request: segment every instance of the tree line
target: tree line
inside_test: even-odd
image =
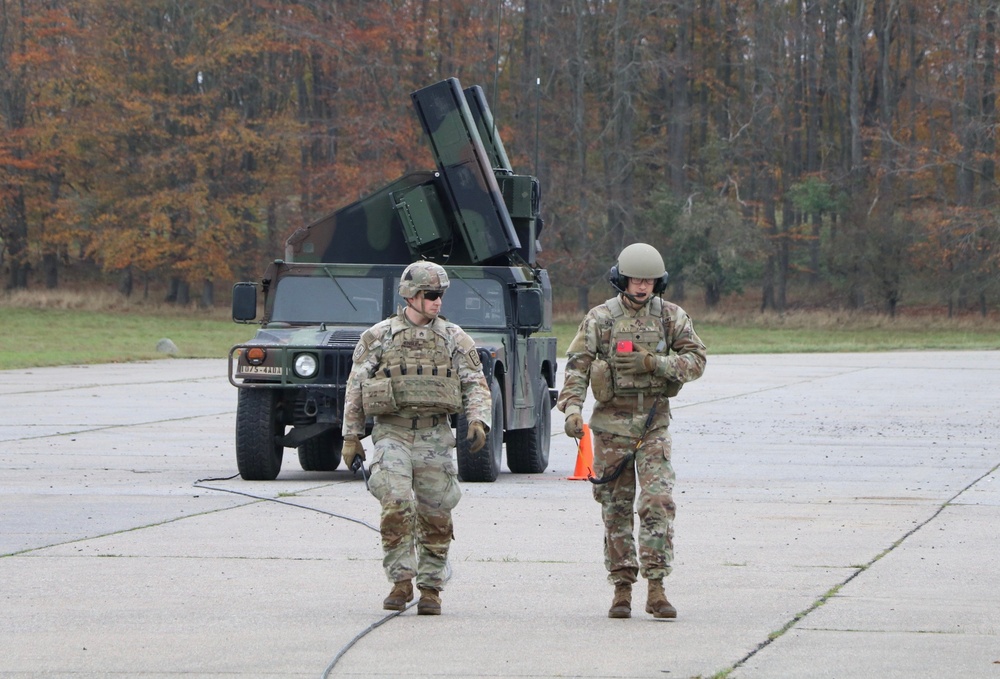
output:
[[[919,0],[290,0],[0,0],[0,252],[7,289],[39,284],[57,288],[64,267],[86,261],[117,277],[127,294],[137,282],[171,281],[171,298],[184,302],[194,289],[210,305],[216,284],[252,276],[283,251],[283,239],[295,229],[410,171],[434,167],[411,108],[409,92],[447,77],[484,87],[516,171],[540,177],[544,225],[541,257],[557,287],[585,304],[625,243],[647,240],[664,252],[675,298],[697,288],[711,307],[735,292],[754,293],[761,309],[783,311],[812,291],[825,291],[834,305],[895,313],[900,303],[921,298],[986,314],[1000,293],[996,160],[997,2],[982,0],[948,3]]]

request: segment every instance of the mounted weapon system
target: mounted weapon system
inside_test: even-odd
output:
[[[536,177],[514,173],[480,86],[463,89],[454,77],[411,93],[411,99],[436,161],[435,170],[411,173],[293,233],[287,240],[283,259],[273,260],[259,282],[236,283],[233,292],[233,321],[247,323],[257,321],[259,293],[264,310],[255,337],[229,351],[229,381],[239,389],[236,430],[236,457],[241,477],[251,480],[272,480],[279,474],[285,448],[297,448],[300,466],[307,471],[332,471],[341,464],[343,399],[354,350],[363,330],[394,313],[402,301],[396,293],[401,272],[411,262],[423,259],[444,265],[452,282],[440,313],[475,338],[492,399],[492,420],[486,446],[475,454],[468,451],[465,416],[455,415],[459,474],[463,481],[494,481],[499,473],[505,446],[507,467],[514,473],[541,473],[548,465],[551,430],[550,413],[556,397],[556,338],[538,335],[552,330],[552,293],[547,271],[539,267],[540,189]]]

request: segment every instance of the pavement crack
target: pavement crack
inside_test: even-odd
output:
[[[190,383],[194,384],[215,382],[218,378],[214,376],[182,378],[171,380],[158,380],[147,382],[97,382],[72,385],[64,385],[47,389],[25,389],[21,391],[4,392],[3,396],[14,396],[53,393],[63,393],[71,391],[94,389],[128,387],[139,387],[147,389],[158,384],[173,384]]]
[[[799,385],[830,379],[867,371],[873,369],[868,367],[861,367],[832,374],[806,378],[801,380],[793,381],[743,392],[723,396],[715,398],[674,405],[672,401],[670,405],[671,410],[676,410],[709,404],[733,400]]]
[[[73,436],[80,436],[91,433],[168,423],[180,422],[232,415],[234,410],[227,410],[213,413],[205,413],[181,417],[121,424],[107,425],[100,425],[69,431],[62,431],[32,436],[26,436],[5,440],[5,442],[14,442]]]
[[[996,465],[966,485],[937,507],[931,515],[908,531],[865,564],[855,567],[854,571],[841,582],[831,588],[806,608],[795,615],[776,631],[769,634],[768,637],[730,667],[715,674],[716,678],[723,679],[793,628],[830,599],[838,594],[840,590],[897,548],[909,538],[932,522],[947,508],[955,503],[957,499],[985,479],[998,471],[1000,464]]]
[[[125,534],[165,525],[193,518],[229,511],[255,503],[249,502],[243,504],[219,508],[172,517],[164,520],[88,536],[25,549],[0,555],[0,558],[16,557],[30,555],[34,555],[33,553],[52,548],[95,540],[115,535]]]

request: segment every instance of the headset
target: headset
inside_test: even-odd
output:
[[[608,273],[608,279],[611,285],[620,293],[624,293],[627,286],[629,277],[619,273],[618,264],[612,266]],[[654,283],[653,294],[662,294],[666,290],[669,274],[666,272]]]

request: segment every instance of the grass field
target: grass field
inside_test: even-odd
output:
[[[257,326],[232,323],[227,309],[179,309],[165,305],[129,307],[113,294],[102,300],[88,294],[86,302],[65,293],[57,298],[26,295],[0,297],[0,369],[150,360],[166,357],[155,349],[159,340],[167,337],[178,347],[178,358],[224,358],[232,345],[251,338]],[[902,350],[1000,350],[1000,321],[972,316],[955,319],[925,315],[892,319],[882,316],[817,311],[783,314],[725,314],[703,313],[696,316],[696,329],[712,354],[817,352],[861,352]],[[558,356],[562,358],[577,328],[578,318],[560,318],[551,333],[558,338]]]

